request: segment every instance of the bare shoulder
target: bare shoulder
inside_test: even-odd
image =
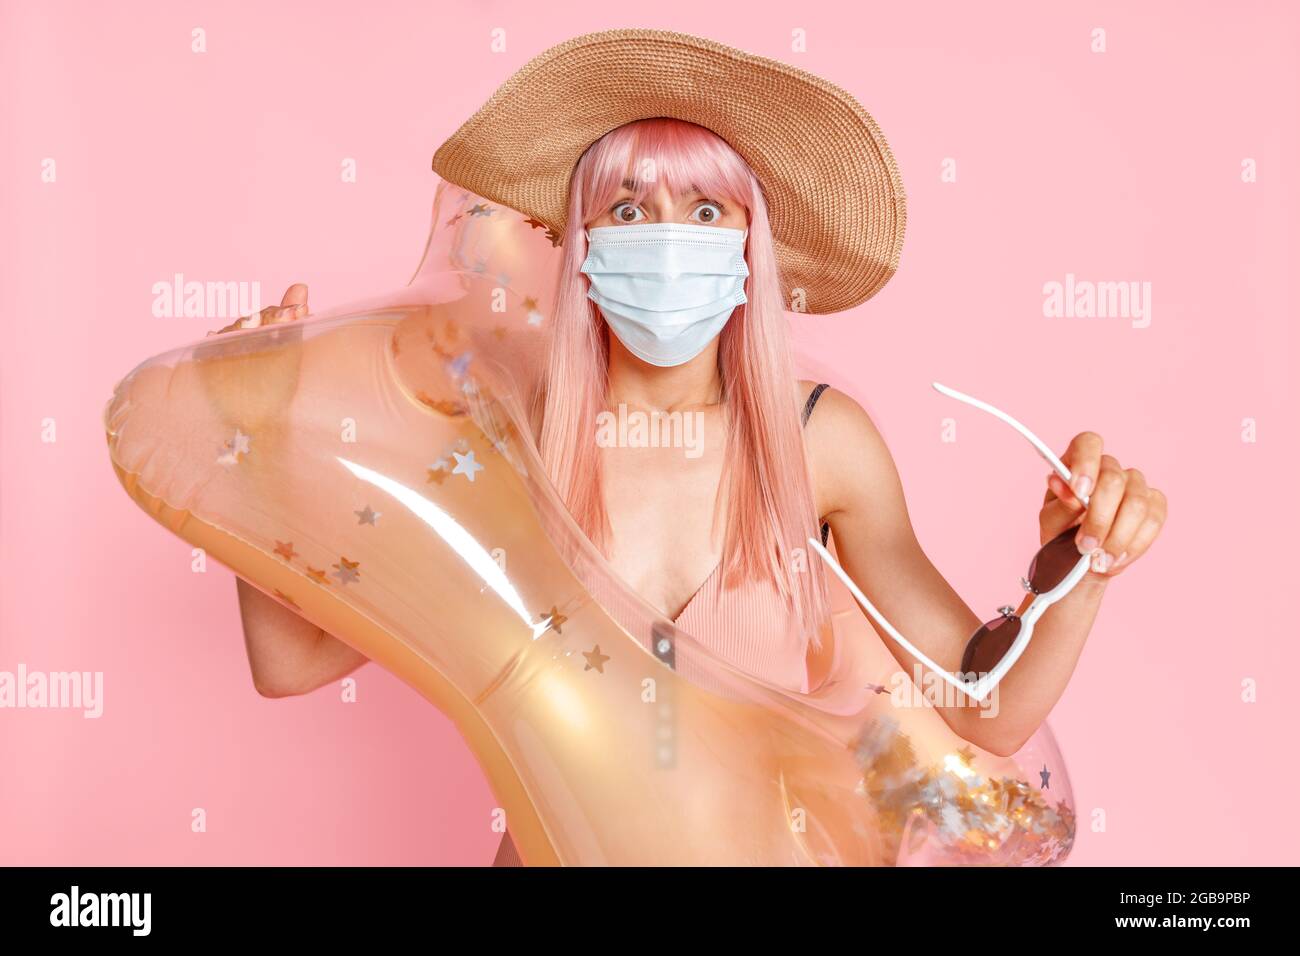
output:
[[[887,506],[901,501],[901,488],[892,455],[872,418],[856,400],[835,388],[827,388],[822,392],[805,427],[805,442],[810,468],[824,513]],[[809,383],[808,394],[816,383]]]

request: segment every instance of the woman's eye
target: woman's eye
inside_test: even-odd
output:
[[[633,204],[629,202],[621,202],[614,207],[611,211],[615,220],[621,223],[625,222],[629,223],[638,222],[644,214]]]
[[[718,204],[712,203],[704,203],[695,209],[692,215],[695,221],[706,224],[712,224],[717,222],[721,217],[723,213],[721,208]]]

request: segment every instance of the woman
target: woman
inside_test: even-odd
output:
[[[536,400],[535,438],[552,479],[575,518],[631,588],[699,641],[764,680],[804,692],[827,612],[821,564],[801,565],[806,538],[829,527],[843,567],[882,612],[939,664],[955,672],[979,619],[927,558],[911,526],[895,463],[872,421],[859,405],[838,390],[794,378],[784,311],[839,311],[871,297],[893,273],[903,229],[901,185],[880,132],[848,93],[790,67],[683,34],[628,29],[576,38],[529,63],[437,153],[435,166],[445,177],[549,224],[564,248],[548,372]],[[1165,521],[1166,499],[1139,471],[1106,454],[1101,436],[1084,430],[1060,456],[1074,476],[1071,488],[1053,473],[1037,513],[1043,543],[1074,525],[1078,551],[1095,556],[1086,578],[1043,616],[1034,641],[1002,683],[997,717],[964,705],[937,708],[954,732],[993,754],[1011,755],[1035,732],[1064,690],[1110,580],[1145,554]],[[253,681],[265,696],[299,694],[338,679],[364,662],[358,653],[240,581],[239,594]],[[700,440],[689,449],[598,440],[597,420],[610,411],[654,421],[664,415],[691,416]],[[512,170],[510,156],[486,130],[510,130],[541,163],[537,182],[563,171],[563,193],[537,198]],[[295,284],[280,303],[235,326],[291,321],[306,314],[307,288]],[[616,62],[656,95],[630,97],[593,80],[610,75]],[[846,154],[875,167],[875,180],[834,171]],[[578,127],[594,115],[612,129],[590,142]],[[909,674],[915,662],[892,641],[884,641]],[[507,833],[497,863],[519,862]],[[783,175],[781,163],[807,165],[807,177]],[[733,144],[763,161],[765,179]],[[859,243],[861,235],[885,237],[873,250]],[[798,210],[817,218],[812,227],[798,223]],[[789,137],[782,131],[793,122],[807,126]],[[724,67],[729,81],[710,85]]]

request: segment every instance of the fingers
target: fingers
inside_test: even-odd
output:
[[[253,316],[242,317],[227,325],[217,330],[208,332],[207,335],[212,336],[249,328],[256,328],[262,324],[261,313]]]
[[[1101,543],[1102,553],[1094,564],[1094,570],[1104,572],[1115,566],[1121,557],[1127,558],[1130,545],[1146,518],[1149,505],[1147,484],[1141,472],[1135,469],[1126,469],[1125,474],[1125,485],[1123,497],[1110,528]]]
[[[290,305],[288,306],[269,306],[255,314],[241,319],[231,327],[241,329],[251,329],[293,321],[306,313],[306,305]]]
[[[1090,431],[1084,431],[1075,436],[1061,458],[1070,471],[1072,476],[1070,487],[1075,496],[1088,496],[1097,485],[1099,477],[1103,443],[1100,435]]]
[[[209,335],[244,329],[253,329],[275,324],[290,322],[301,318],[308,314],[307,296],[309,287],[303,283],[295,283],[287,289],[279,306],[269,306],[252,315],[240,318],[235,322]]]
[[[261,325],[276,324],[296,320],[306,315],[308,310],[307,302],[308,288],[305,283],[294,283],[285,291],[280,307],[269,307],[261,311]]]
[[[308,313],[306,303],[275,307],[268,307],[258,314],[261,318],[261,326],[289,322],[300,318]]]
[[[284,307],[301,305],[305,314],[308,298],[308,286],[304,283],[293,283],[286,291],[282,299],[281,306]]]
[[[1080,553],[1093,555],[1092,571],[1105,574],[1130,565],[1147,550],[1161,531],[1166,516],[1167,502],[1163,493],[1148,486],[1144,475],[1136,469],[1124,469],[1112,455],[1102,453],[1102,437],[1094,432],[1080,432],[1061,457],[1073,477],[1068,486],[1058,475],[1048,474],[1048,487],[1040,517],[1041,530],[1045,539],[1069,527],[1075,517],[1083,513],[1074,541]],[[1080,498],[1083,494],[1089,498],[1086,510]]]
[[[1163,492],[1157,489],[1148,489],[1146,516],[1126,547],[1126,556],[1122,556],[1110,570],[1124,569],[1144,554],[1161,531],[1167,515],[1167,500]]]
[[[1058,503],[1064,512],[1076,516],[1083,511],[1085,506],[1073,493],[1071,489],[1057,473],[1051,471],[1047,476],[1048,491],[1045,495],[1044,504]]]
[[[1073,495],[1069,486],[1053,471],[1047,475],[1047,489],[1039,516],[1042,543],[1046,543],[1067,528],[1076,523],[1085,506]]]
[[[1090,496],[1089,504],[1075,539],[1080,554],[1091,554],[1099,549],[1108,536],[1124,497],[1128,476],[1113,456],[1101,454],[1095,487]]]

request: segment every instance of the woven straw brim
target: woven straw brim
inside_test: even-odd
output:
[[[905,195],[894,157],[874,120],[850,94],[821,78],[791,66],[690,34],[644,29],[620,29],[579,36],[545,51],[514,74],[433,156],[433,170],[447,180],[538,220],[560,235],[564,234],[570,178],[575,164],[591,143],[618,126],[640,119],[669,116],[701,125],[717,133],[748,163],[760,181],[767,203],[787,308],[828,314],[854,307],[872,297],[897,270],[906,222]]]

